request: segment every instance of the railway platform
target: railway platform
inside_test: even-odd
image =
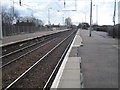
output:
[[[70,47],[70,48],[67,53],[59,70],[53,83],[51,87],[52,88],[80,88],[82,87],[82,83],[81,68],[80,70],[81,66],[81,57],[78,57],[77,54],[78,54],[77,52],[79,48],[79,47],[83,45],[82,42],[82,38],[80,36],[80,30],[78,30],[74,39]]]
[[[51,34],[61,32],[66,30],[55,30],[53,31],[43,31],[34,33],[24,34],[12,36],[3,37],[1,44],[0,42],[0,47],[3,46],[15,43],[23,41],[28,40],[35,38],[40,37]]]
[[[56,88],[118,88],[118,49],[119,51],[118,43],[118,39],[113,39],[113,38],[108,36],[107,33],[103,32],[92,31],[92,35],[93,36],[89,37],[89,31],[87,30],[78,30],[78,31],[69,50],[65,57],[61,66],[52,84],[51,89]]]

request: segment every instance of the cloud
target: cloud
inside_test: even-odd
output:
[[[71,17],[72,21],[75,22],[81,22],[84,16],[83,17],[82,13],[74,13]]]
[[[40,18],[44,16],[44,13],[42,12],[36,12],[38,13],[34,13],[34,16],[38,18]]]
[[[65,0],[66,2],[66,8],[64,8],[64,0],[22,0],[22,6],[19,5],[19,0],[14,0],[14,8],[19,12],[21,16],[30,16],[33,12],[33,15],[37,18],[44,20],[45,23],[47,23],[48,17],[48,8],[53,8],[50,11],[50,15],[51,23],[60,24],[58,23],[63,23],[63,14],[60,13],[64,13],[64,18],[71,17],[72,21],[75,22],[80,22],[85,21],[85,14],[86,16],[86,20],[89,24],[90,18],[90,0],[76,0],[77,2],[77,11],[71,11],[58,13],[57,10],[65,9],[74,10],[75,8],[75,0]],[[113,14],[114,4],[114,0],[91,0],[93,1],[93,5],[98,5],[98,23],[101,25],[108,24],[106,25],[113,24],[112,20]],[[2,0],[2,4],[7,8],[11,8],[9,7],[13,6],[13,0]],[[96,21],[96,8],[97,7],[93,6],[93,23],[97,22]],[[119,17],[120,19],[120,11],[119,13],[117,9],[116,13]],[[117,17],[116,16],[116,22],[120,20]]]

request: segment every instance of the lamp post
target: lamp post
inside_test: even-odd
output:
[[[91,37],[92,25],[92,0],[91,0],[90,5],[90,31],[89,36]]]
[[[48,8],[48,25],[52,24],[50,22],[50,9],[51,9],[53,8]]]
[[[62,19],[63,17],[63,26],[64,24],[64,13],[61,15],[63,15]]]
[[[114,8],[113,21],[114,25],[113,28],[113,38],[115,38],[115,22],[116,10],[116,0],[114,2]]]
[[[2,32],[2,6],[0,2],[0,39],[1,41],[3,37]]]
[[[14,0],[13,1],[13,20],[14,18]]]
[[[96,5],[96,23],[98,26],[98,5]]]
[[[64,26],[64,12],[63,12],[59,10],[56,11],[58,12],[62,12],[62,20]]]
[[[96,25],[98,25],[98,5],[94,5],[92,6],[96,6]]]
[[[86,12],[83,12],[83,13],[85,17],[85,23],[86,21]]]

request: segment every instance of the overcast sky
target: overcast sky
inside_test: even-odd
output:
[[[32,15],[37,18],[40,19],[46,24],[48,23],[48,12],[48,8],[52,8],[49,10],[50,12],[50,20],[51,24],[63,24],[63,20],[68,17],[70,17],[71,18],[73,23],[76,24],[80,23],[81,22],[85,22],[85,21],[89,23],[90,21],[90,0],[20,0],[22,1],[22,6],[19,5],[19,0],[7,0],[2,0],[2,5],[7,8],[11,8],[9,7],[13,6],[13,1],[14,1],[14,8],[19,11],[20,16],[30,16]],[[92,0],[93,2],[93,9],[92,7],[93,13],[93,25],[97,21],[99,25],[113,25],[113,18],[114,6],[114,2],[115,0]],[[116,0],[117,1],[116,16],[116,23],[118,23],[118,1],[120,1],[120,0]],[[96,8],[98,5],[98,20],[96,20]],[[64,1],[65,1],[66,4],[64,8]],[[76,11],[68,11],[70,10],[78,10]],[[77,5],[75,5],[75,1],[76,1]],[[62,11],[64,10],[69,10],[67,11]],[[59,13],[58,11],[59,9]]]

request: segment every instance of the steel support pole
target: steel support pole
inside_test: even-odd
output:
[[[116,10],[116,0],[115,0],[114,4],[114,8],[113,21],[114,24],[113,29],[113,38],[115,38],[115,22]]]
[[[91,37],[92,25],[92,0],[91,0],[90,5],[90,31],[89,36]]]
[[[0,2],[0,39],[1,41],[3,37],[2,30],[2,6]]]
[[[63,26],[64,24],[64,14],[62,14],[63,16]]]
[[[48,8],[48,25],[50,25],[50,9],[51,9],[53,8]]]
[[[0,1],[0,44],[2,44],[3,35],[2,34],[2,3],[1,5],[2,1]],[[2,70],[0,70],[0,78],[2,79],[2,74]],[[0,54],[2,57],[2,48],[0,48]],[[0,66],[2,66],[2,60],[0,60]],[[1,80],[0,79],[0,84],[2,85],[2,80]],[[1,87],[0,85],[0,89],[2,90],[2,86]]]
[[[96,23],[98,26],[98,5],[96,5]]]

